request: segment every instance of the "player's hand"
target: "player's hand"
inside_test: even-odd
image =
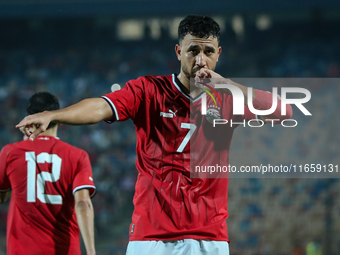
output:
[[[215,84],[228,84],[233,85],[241,89],[242,90],[244,95],[247,95],[247,87],[244,86],[235,82],[230,79],[222,77],[221,75],[211,70],[204,68],[202,68],[196,72],[195,81],[195,86],[199,88],[203,88],[207,89],[207,88],[211,87],[214,89],[216,88]],[[232,95],[231,91],[228,89],[217,89],[215,90],[220,91],[227,94]],[[255,97],[255,92],[253,92],[253,100]]]
[[[203,68],[202,68],[196,72],[195,80],[198,79],[196,80],[205,79],[224,79],[224,77],[223,77],[219,74],[209,69]]]
[[[211,70],[204,68],[202,68],[196,72],[195,81],[195,86],[199,88],[203,88],[207,89],[210,85],[213,88],[215,88],[215,84],[225,83],[226,81],[226,79],[219,74]]]
[[[40,134],[46,130],[51,120],[50,115],[48,111],[43,112],[27,116],[18,124],[17,123],[16,128],[19,128],[21,132],[22,132],[32,141]]]
[[[212,92],[217,93],[217,91],[226,92],[226,91],[218,89],[215,90],[216,86],[214,85],[219,84],[223,84],[230,83],[230,80],[223,77],[219,74],[211,70],[204,68],[202,68],[196,72],[195,81],[195,87],[205,91],[207,90]]]

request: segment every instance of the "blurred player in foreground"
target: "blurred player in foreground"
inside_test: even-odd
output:
[[[31,140],[44,131],[50,122],[81,125],[96,123],[103,120],[110,122],[132,119],[136,128],[137,138],[137,156],[136,167],[139,173],[135,189],[134,208],[130,230],[130,240],[127,250],[127,255],[200,255],[204,254],[219,255],[229,255],[229,243],[226,222],[228,216],[227,203],[228,178],[190,178],[190,163],[197,158],[200,164],[228,166],[229,149],[234,128],[226,127],[215,129],[222,134],[217,139],[209,137],[207,130],[215,132],[208,118],[201,114],[201,103],[202,89],[190,85],[190,79],[218,79],[226,83],[231,83],[241,89],[247,102],[247,87],[235,83],[214,72],[221,50],[219,43],[220,28],[214,20],[205,16],[190,15],[180,22],[178,31],[179,43],[175,47],[176,56],[181,63],[180,73],[166,76],[145,76],[127,82],[125,87],[100,98],[86,99],[76,104],[61,110],[46,112],[27,117],[16,126],[24,129]],[[208,111],[211,104],[217,117],[219,113],[222,118],[237,121],[241,119],[256,119],[247,107],[244,116],[232,116],[232,97],[229,90],[219,90],[218,94],[223,104],[214,105],[211,98],[207,99]],[[253,89],[252,97],[254,108],[269,110],[272,103],[272,94]],[[281,116],[279,106],[269,118],[280,120],[291,116],[292,110],[288,105],[287,116]],[[195,157],[191,158],[190,147],[196,145]],[[33,123],[38,129],[32,133],[27,129]]]
[[[86,152],[62,141],[57,136],[58,123],[50,123],[44,132],[39,135],[34,141],[26,140],[4,146],[0,153],[0,202],[3,203],[11,195],[7,226],[7,254],[34,255],[46,254],[53,255],[80,255],[79,228],[82,235],[86,249],[88,255],[95,255],[94,234],[94,213],[90,197],[94,195],[95,190],[89,158]],[[46,92],[41,92],[33,95],[29,100],[27,111],[29,115],[49,110],[59,110],[59,103],[56,97]]]

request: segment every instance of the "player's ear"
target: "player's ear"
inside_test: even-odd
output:
[[[176,44],[175,49],[176,54],[179,61],[181,60],[181,46],[178,44]]]
[[[222,51],[222,47],[220,45],[218,48],[218,53],[217,62]]]

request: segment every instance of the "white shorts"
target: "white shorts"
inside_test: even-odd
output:
[[[199,240],[189,239],[182,239],[184,240],[160,241],[130,241],[128,245],[126,255],[229,255],[229,246],[228,242],[224,241]]]

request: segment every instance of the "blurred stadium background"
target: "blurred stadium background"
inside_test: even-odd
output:
[[[6,144],[21,140],[23,135],[13,127],[24,117],[27,98],[37,91],[48,91],[57,95],[63,108],[88,97],[98,97],[109,92],[113,83],[123,84],[127,81],[143,75],[171,74],[180,70],[174,51],[178,22],[187,14],[204,14],[216,18],[222,28],[221,43],[223,51],[216,71],[226,77],[305,77],[340,78],[340,2],[336,0],[285,0],[198,1],[142,0],[82,0],[0,0],[0,149]],[[230,179],[229,196],[229,206],[230,216],[228,222],[232,255],[304,255],[308,243],[321,246],[323,255],[340,255],[340,183],[338,179],[248,179]],[[98,254],[111,255],[124,254],[128,239],[128,231],[133,207],[132,200],[137,172],[135,168],[135,134],[132,121],[110,125],[103,122],[92,126],[80,127],[60,126],[59,137],[63,140],[86,150],[91,158],[98,193],[93,200],[95,211],[96,243]],[[256,135],[248,128],[238,128],[234,137],[230,159],[232,164],[270,163],[275,164],[298,162],[304,163],[339,164],[340,146],[339,129],[340,87],[316,83],[309,86],[313,97],[307,108],[314,114],[309,120],[297,114],[293,117],[299,120],[300,129],[292,130],[265,127],[256,131]],[[0,206],[0,254],[5,254],[6,246],[5,232],[8,203]]]

